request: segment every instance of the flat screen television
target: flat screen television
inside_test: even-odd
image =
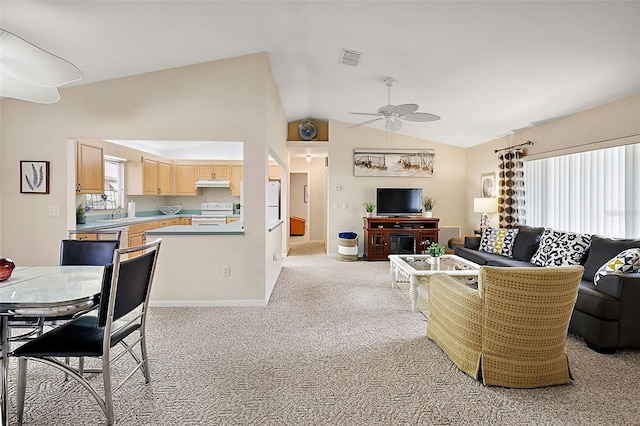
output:
[[[376,201],[377,216],[401,217],[418,216],[422,214],[422,188],[377,188]]]

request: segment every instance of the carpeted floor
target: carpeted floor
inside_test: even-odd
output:
[[[292,245],[268,307],[151,308],[148,325],[152,380],[146,387],[138,374],[116,394],[115,407],[117,425],[523,425],[627,425],[640,423],[640,351],[620,351],[613,355],[602,355],[588,350],[580,339],[570,336],[568,343],[570,363],[575,380],[571,385],[530,390],[485,387],[459,371],[433,342],[425,338],[426,320],[423,314],[410,312],[410,302],[401,289],[391,289],[387,262],[343,262],[322,253],[322,244]],[[30,364],[24,425],[76,425],[103,424],[105,418],[88,394],[73,381],[64,382],[60,373],[44,366]],[[11,379],[11,395],[15,394],[15,376]],[[12,375],[17,367],[12,359]]]

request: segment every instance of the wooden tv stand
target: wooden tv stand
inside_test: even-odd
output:
[[[406,218],[380,217],[364,217],[364,259],[369,260],[388,260],[388,254],[425,254],[428,246],[434,242],[438,243],[438,226],[439,218],[410,217]]]

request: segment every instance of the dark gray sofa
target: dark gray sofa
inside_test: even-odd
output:
[[[595,274],[601,266],[627,248],[640,248],[640,240],[630,239],[615,239],[592,235],[590,247],[581,263],[585,268],[569,327],[569,331],[583,338],[589,348],[602,353],[612,353],[619,348],[640,348],[640,273],[607,275],[600,279],[597,286],[593,282]],[[513,251],[513,258],[479,251],[481,237],[465,237],[463,245],[454,245],[455,254],[481,265],[512,267],[517,266],[537,266],[528,262],[537,249],[544,229],[520,225],[515,225],[519,230],[514,242]]]

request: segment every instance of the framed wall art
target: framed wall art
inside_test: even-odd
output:
[[[497,192],[496,183],[496,176],[495,172],[490,172],[481,174],[481,198],[492,198],[496,197]]]
[[[434,150],[426,149],[408,149],[400,150],[378,149],[354,149],[354,175],[358,177],[365,177],[363,176],[376,177],[432,177],[434,173],[434,160],[435,154]]]
[[[20,161],[20,193],[39,194],[49,194],[49,187],[50,165],[49,161]]]

